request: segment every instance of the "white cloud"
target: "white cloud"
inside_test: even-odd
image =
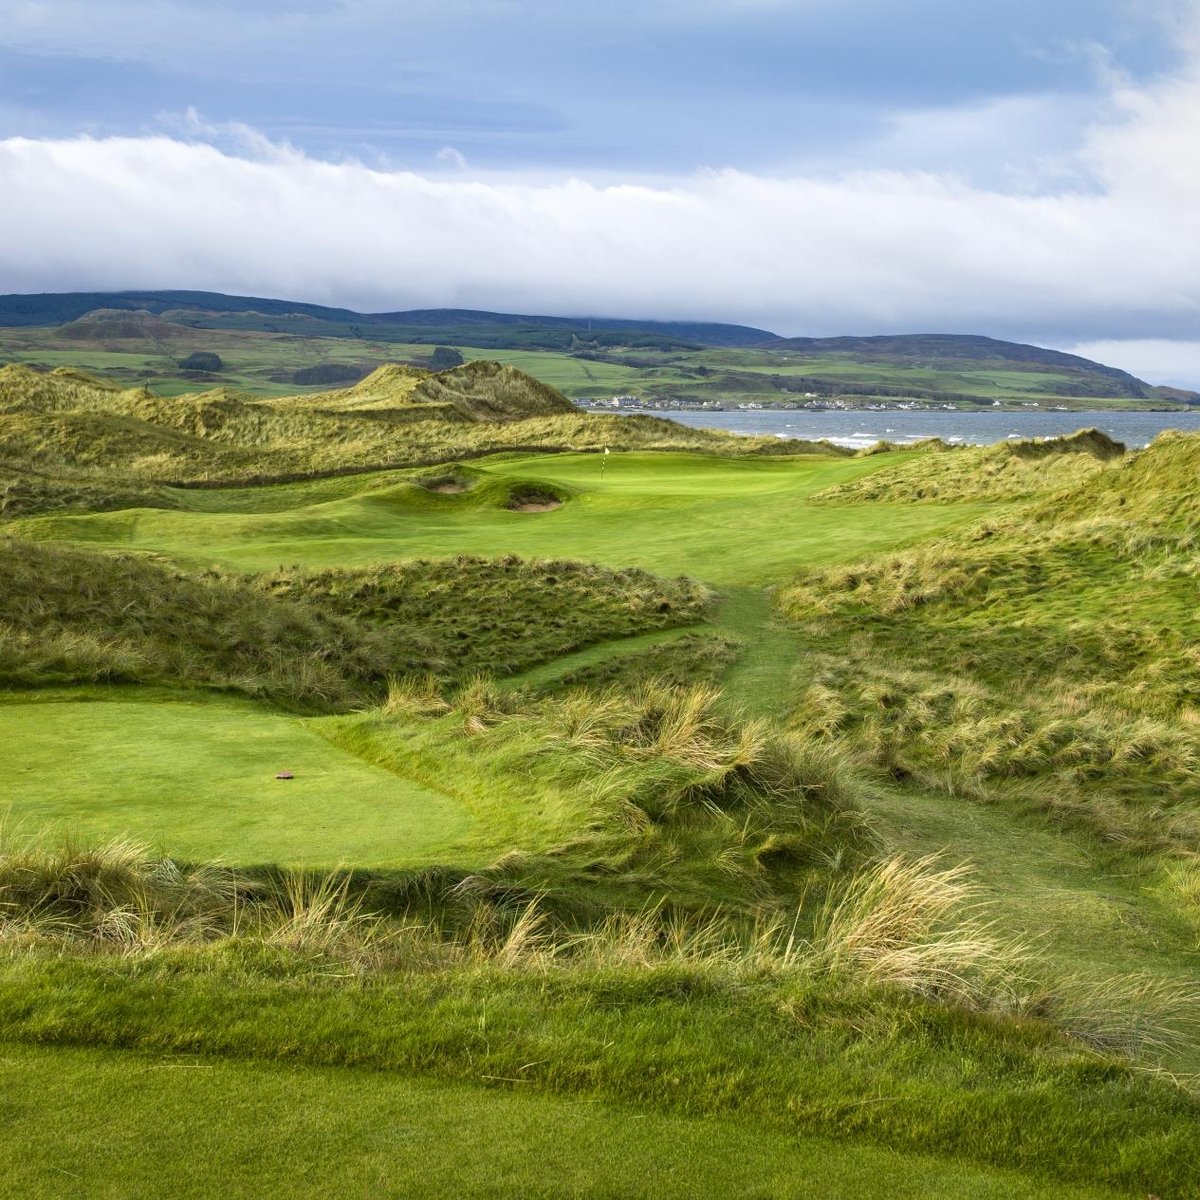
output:
[[[1186,341],[1159,339],[1109,339],[1061,346],[1068,352],[1121,368],[1153,384],[1200,390],[1200,341]]]
[[[564,313],[741,320],[792,333],[955,329],[1071,341],[1111,338],[1188,338],[1200,311],[1200,160],[1193,151],[1200,120],[1200,56],[1188,69],[1155,87],[1139,90],[1116,80],[1113,117],[1092,131],[1078,157],[1088,182],[1041,194],[974,185],[947,173],[880,170],[839,175],[767,177],[727,169],[669,181],[616,183],[477,174],[372,170],[361,163],[327,163],[234,129],[237,144],[219,149],[197,116],[177,136],[0,140],[0,224],[22,235],[0,242],[0,275],[11,290],[153,287],[208,288],[383,308],[447,305]]]
[[[448,145],[441,148],[435,155],[436,160],[462,171],[468,170],[469,164],[467,159],[457,148]]]
[[[1080,184],[1085,166],[1080,157],[1080,133],[1096,116],[1097,97],[1084,94],[1028,93],[993,97],[950,107],[903,109],[887,113],[885,133],[871,144],[848,146],[845,152],[857,161],[895,169],[918,168],[963,177],[983,185],[1027,192]]]

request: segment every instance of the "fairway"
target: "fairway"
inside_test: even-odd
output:
[[[986,510],[982,505],[863,504],[851,508],[808,503],[814,493],[889,465],[897,456],[885,454],[864,458],[724,459],[697,455],[628,453],[498,456],[472,464],[477,483],[460,495],[435,495],[405,482],[399,473],[261,489],[176,491],[177,496],[200,511],[135,510],[84,516],[55,516],[13,523],[20,535],[163,552],[186,562],[217,562],[247,570],[270,570],[284,563],[326,566],[372,563],[391,559],[466,554],[577,558],[611,567],[639,566],[664,575],[686,574],[717,585],[778,583],[806,564],[832,562],[902,545],[968,520]],[[488,485],[510,481],[553,486],[568,493],[563,507],[549,512],[514,512],[504,505],[504,490]]]
[[[0,786],[6,826],[14,832],[60,829],[84,841],[128,836],[185,859],[247,865],[267,863],[328,867],[344,863],[365,867],[389,867],[429,862],[462,840],[473,820],[457,801],[370,764],[329,743],[303,721],[244,702],[120,701],[15,703],[0,706]],[[277,771],[292,771],[293,780],[276,780]]]

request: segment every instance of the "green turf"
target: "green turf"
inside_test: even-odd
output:
[[[850,520],[834,506],[807,504],[810,494],[888,465],[888,454],[865,459],[729,460],[693,454],[501,456],[479,462],[487,478],[556,485],[572,493],[559,510],[536,513],[514,512],[482,493],[431,497],[420,488],[388,487],[378,475],[364,482],[362,490],[348,495],[344,479],[328,485],[336,499],[312,500],[325,489],[307,485],[289,490],[300,506],[282,511],[267,488],[262,512],[248,511],[245,489],[230,492],[231,512],[215,512],[217,493],[195,493],[203,512],[132,510],[112,515],[38,518],[12,527],[34,536],[161,551],[189,562],[218,562],[248,570],[269,570],[284,562],[325,566],[370,563],[395,558],[471,554],[577,558],[615,567],[637,565],[663,575],[687,574],[714,584],[766,584],[786,578],[799,564],[831,562],[898,546],[964,522],[986,510],[982,505],[867,505]]]
[[[195,862],[216,859],[233,864],[280,863],[315,867],[411,865],[436,860],[460,845],[473,824],[470,813],[451,797],[372,765],[328,742],[306,722],[239,701],[136,700],[126,697],[118,700],[0,704],[0,793],[9,830],[57,828],[85,840],[130,836]],[[285,782],[274,777],[281,769],[293,771],[295,778]]]
[[[491,1088],[448,1085],[387,1073],[97,1051],[0,1046],[0,1191],[29,1200],[135,1200],[333,1196],[589,1198],[650,1195],[668,1200],[714,1197],[813,1200],[888,1200],[935,1195],[952,1200],[1097,1200],[1117,1194],[1104,1189],[1045,1182],[1013,1172],[872,1147],[783,1134],[728,1120],[698,1120],[511,1091],[501,1080]]]

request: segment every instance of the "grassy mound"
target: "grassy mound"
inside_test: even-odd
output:
[[[494,362],[476,361],[424,378],[414,389],[410,397],[413,402],[445,405],[474,420],[511,419],[532,416],[549,416],[575,413],[574,405],[559,391],[510,366]]]
[[[1200,437],[1168,436],[1117,465],[1091,472],[1071,486],[1023,511],[906,552],[805,574],[779,595],[782,609],[824,641],[803,668],[795,720],[802,728],[824,731],[900,777],[916,776],[929,785],[973,792],[1020,779],[1039,779],[1042,786],[1024,791],[1037,806],[1084,820],[1108,838],[1144,846],[1191,846],[1200,830],[1200,741],[1195,716],[1200,700],[1200,614],[1195,605],[1196,529],[1200,520]]]
[[[1015,500],[1059,490],[1090,477],[1122,456],[1125,448],[1096,429],[1085,429],[1065,437],[1013,440],[982,447],[952,447],[940,442],[921,443],[909,449],[901,462],[881,472],[825,491],[814,498],[817,502],[848,503],[867,501],[894,501]]]
[[[8,363],[0,367],[0,413],[26,412],[43,413],[56,411],[101,409],[114,404],[123,391],[118,385],[73,369],[61,368],[48,372],[40,372],[18,363]],[[135,389],[132,395],[145,395],[140,389]]]
[[[314,395],[263,400],[226,388],[168,398],[140,389],[122,390],[67,369],[43,374],[15,364],[0,369],[0,489],[7,498],[1,516],[66,507],[77,500],[105,510],[117,507],[118,499],[166,484],[260,483],[441,463],[503,451],[632,449],[691,450],[732,455],[825,452],[829,450],[764,438],[741,439],[717,431],[693,430],[653,417],[624,418],[580,413],[557,391],[508,365],[475,361],[439,374],[387,364],[353,387]]]
[[[534,664],[559,657],[590,643],[628,637],[645,631],[696,623],[714,602],[709,590],[684,577],[668,581],[635,568],[616,571],[574,561],[521,559],[511,555],[496,560],[462,555],[446,560],[413,560],[360,569],[282,570],[260,577],[256,584],[273,597],[300,602],[375,628],[404,627],[421,632],[439,674],[461,674],[480,670],[499,675],[514,674]]]
[[[571,562],[468,559],[398,563],[366,570],[280,571],[260,579],[185,572],[145,556],[101,553],[60,545],[0,540],[0,683],[21,687],[99,682],[135,682],[223,688],[294,704],[338,709],[380,694],[390,676],[429,673],[452,680],[482,669],[507,675],[591,643],[697,621],[711,602],[709,591],[685,579],[666,581],[639,570],[612,571]]]
[[[678,910],[702,911],[715,904],[757,912],[789,900],[860,856],[872,843],[859,811],[857,785],[834,758],[795,737],[775,734],[762,723],[740,721],[721,708],[717,689],[649,683],[637,689],[577,690],[535,701],[480,680],[461,691],[450,708],[420,687],[394,689],[384,715],[342,718],[326,733],[334,742],[397,771],[448,789],[476,811],[494,846],[515,848],[474,877],[473,894],[539,896],[545,908],[563,914],[602,914],[612,906],[633,909],[661,901]]]
[[[67,547],[0,540],[0,682],[21,687],[87,682],[178,684],[231,689],[284,702],[323,707],[344,707],[382,684],[391,672],[421,669],[429,659],[419,642],[362,627],[338,615],[281,599],[272,603],[246,580],[189,574],[142,556],[105,554]]]

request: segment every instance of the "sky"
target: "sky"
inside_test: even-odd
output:
[[[183,288],[288,298],[374,310],[451,306],[550,314],[734,321],[793,336],[917,332],[979,333],[1075,350],[1160,382],[1200,388],[1200,0],[609,0],[605,5],[530,0],[0,0],[0,292]]]

